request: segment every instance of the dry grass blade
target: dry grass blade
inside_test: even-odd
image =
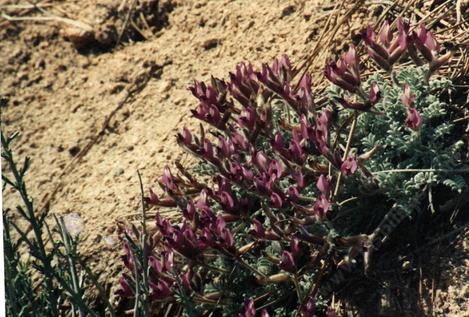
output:
[[[118,46],[122,39],[124,33],[127,27],[130,22],[132,13],[136,4],[136,0],[133,0],[130,5],[127,12],[124,23],[119,33],[119,35],[115,46]],[[124,4],[124,3],[125,2],[121,3]]]
[[[76,20],[56,16],[52,16],[24,17],[13,17],[4,13],[3,12],[1,16],[5,19],[9,21],[52,21],[64,23],[72,26],[77,27],[86,31],[92,31],[93,29],[91,26],[83,22]]]

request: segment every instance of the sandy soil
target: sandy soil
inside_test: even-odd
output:
[[[247,60],[257,64],[270,61],[273,57],[288,53],[293,61],[302,61],[310,53],[322,31],[333,6],[327,1],[222,1],[160,1],[159,14],[150,19],[151,25],[142,32],[132,31],[118,37],[132,1],[111,1],[83,0],[78,3],[52,1],[42,10],[92,26],[91,36],[66,23],[54,21],[39,22],[30,20],[17,22],[0,21],[0,93],[7,101],[2,110],[2,125],[7,132],[20,131],[22,136],[15,145],[17,157],[32,157],[32,166],[27,179],[31,195],[40,209],[49,206],[52,213],[78,213],[84,221],[82,250],[102,273],[101,280],[112,284],[121,266],[119,241],[115,230],[117,221],[130,221],[138,216],[140,199],[137,170],[142,173],[145,187],[155,187],[163,166],[175,159],[187,160],[175,143],[174,134],[185,125],[191,125],[190,109],[196,105],[187,87],[195,79],[207,80],[211,76],[224,77],[240,61]],[[341,50],[342,39],[349,40],[379,13],[378,5],[362,7],[352,17],[353,23],[343,26],[331,46],[320,48],[323,53]],[[38,16],[45,14],[36,9],[10,10],[9,15]],[[6,192],[4,204],[11,207],[16,201]],[[117,48],[111,49],[116,38],[123,42]],[[322,76],[320,68],[315,68],[316,79]],[[135,12],[152,8],[134,8]],[[344,11],[352,5],[350,0]]]

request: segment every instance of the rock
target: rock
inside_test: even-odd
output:
[[[203,42],[202,47],[206,50],[212,49],[217,47],[220,43],[221,42],[217,39],[210,39]]]
[[[94,41],[94,34],[92,31],[88,31],[81,28],[75,27],[67,27],[61,31],[61,35],[66,39],[73,43],[74,46],[78,49],[86,47]]]
[[[80,147],[77,145],[75,145],[68,149],[70,155],[72,156],[76,156],[80,151]]]
[[[281,14],[281,18],[283,18],[290,15],[296,11],[296,7],[293,5],[289,5],[283,9]]]
[[[116,169],[115,169],[113,174],[115,178],[116,177],[117,177],[123,174],[125,173],[123,172],[125,172],[123,168],[118,168]]]

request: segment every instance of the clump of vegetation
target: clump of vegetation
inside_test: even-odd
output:
[[[63,217],[54,217],[55,225],[50,225],[47,221],[47,212],[40,215],[27,191],[25,179],[30,163],[27,157],[20,169],[15,162],[11,144],[18,134],[7,137],[1,132],[2,159],[7,163],[8,171],[2,171],[3,186],[2,191],[9,185],[19,195],[22,205],[17,206],[15,211],[3,210],[3,219],[4,227],[3,236],[4,246],[6,309],[7,316],[61,316],[67,313],[73,316],[101,316],[105,309],[111,317],[116,315],[102,286],[98,284],[96,276],[85,263],[77,248],[82,225],[79,218],[76,214],[70,214]],[[85,294],[92,288],[97,290],[106,308],[95,306]],[[26,260],[23,254],[27,254]]]
[[[365,268],[369,268],[372,252],[378,249],[381,242],[404,218],[412,217],[428,204],[433,210],[432,193],[440,192],[448,199],[468,190],[464,174],[468,172],[462,141],[449,136],[454,126],[446,119],[450,107],[438,99],[439,91],[452,89],[451,82],[445,79],[432,79],[431,75],[451,57],[450,53],[442,55],[434,35],[423,26],[412,32],[406,24],[398,18],[396,31],[386,22],[377,35],[370,27],[362,33],[367,53],[383,71],[364,78],[356,46],[351,45],[339,60],[326,64],[325,75],[333,84],[324,103],[316,104],[312,91],[310,75],[304,74],[296,85],[293,81],[295,73],[287,55],[275,60],[272,65],[263,64],[258,71],[250,63],[240,63],[226,81],[214,77],[209,84],[197,81],[189,88],[200,103],[192,114],[202,122],[198,136],[186,128],[177,136],[178,143],[201,161],[196,167],[189,169],[176,162],[177,174],[167,166],[159,183],[165,194],[161,198],[151,190],[146,200],[147,206],[179,208],[182,218],[173,223],[156,214],[157,234],[151,238],[135,229],[126,233],[124,262],[129,271],[121,279],[121,296],[136,298],[135,312],[145,315],[155,307],[168,307],[168,303],[178,303],[170,309],[175,314],[190,316],[269,316],[334,316],[330,294],[338,280],[333,279],[335,273],[357,263],[361,254]],[[414,65],[397,68],[398,62],[412,60]]]

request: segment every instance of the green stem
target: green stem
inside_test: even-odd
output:
[[[65,224],[63,218],[56,220],[59,225],[59,228],[62,236],[62,240],[64,244],[65,251],[70,270],[70,274],[72,279],[72,286],[75,293],[81,298],[82,294],[78,281],[78,277],[76,267],[74,262],[71,256],[71,249],[70,236],[66,229]],[[84,317],[85,313],[83,307],[79,305],[79,316]],[[73,308],[73,314],[76,312]]]
[[[19,172],[13,159],[13,155],[10,148],[10,142],[5,137],[2,130],[1,135],[1,142],[3,150],[2,155],[8,163],[9,168],[15,178],[16,184],[15,188],[19,193],[24,204],[25,204],[28,214],[28,219],[26,219],[32,226],[35,238],[37,244],[38,258],[44,267],[45,280],[47,292],[47,296],[52,313],[55,316],[59,316],[59,312],[57,306],[57,296],[53,293],[54,288],[52,279],[53,273],[53,269],[49,258],[45,249],[45,245],[42,236],[42,231],[37,221],[32,202],[28,196],[26,187],[23,179]],[[24,174],[25,170],[21,172]]]
[[[148,283],[148,250],[146,241],[147,237],[146,222],[146,212],[144,196],[144,191],[143,184],[140,172],[137,170],[139,181],[141,195],[142,213],[142,230],[143,232],[140,238],[140,242],[142,250],[142,258],[141,260],[143,276],[142,278],[143,282],[143,290],[144,292],[143,297],[144,315],[149,317],[149,307],[148,303],[149,299],[148,288],[149,290]]]
[[[393,169],[374,172],[371,173],[375,175],[377,174],[390,173],[409,173],[430,172],[451,173],[460,173],[464,174],[465,173],[469,173],[469,168],[465,168],[461,169]]]

